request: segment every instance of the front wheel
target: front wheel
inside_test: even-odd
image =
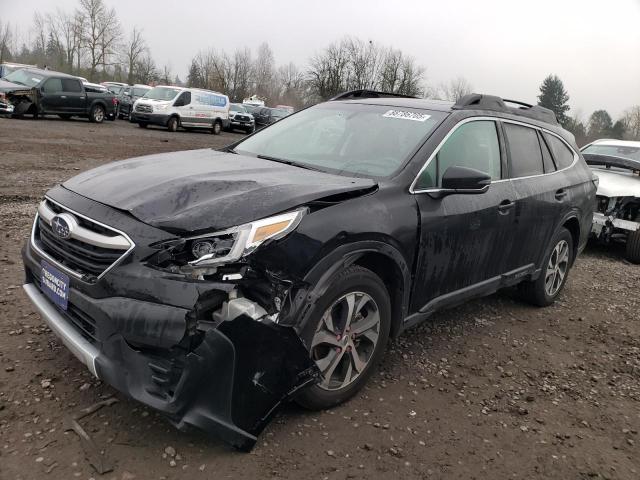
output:
[[[91,110],[90,112],[89,119],[92,123],[101,123],[104,121],[105,115],[105,108],[100,105],[94,105]]]
[[[179,122],[177,117],[170,117],[167,123],[167,127],[168,131],[172,132],[176,132],[178,130]]]
[[[556,299],[562,290],[567,280],[573,257],[573,239],[570,232],[566,228],[562,227],[554,236],[549,244],[541,272],[538,278],[534,281],[523,282],[519,287],[521,293],[524,299],[537,306],[547,306],[552,304]]]
[[[636,264],[640,264],[640,230],[636,230],[636,231],[628,233],[626,241],[626,258],[632,263]]]
[[[138,122],[138,126],[141,128],[147,128],[148,124],[144,122]]]
[[[340,404],[355,395],[365,384],[383,355],[389,335],[391,320],[391,310],[389,294],[384,284],[379,277],[369,270],[358,266],[352,266],[337,275],[326,292],[317,302],[309,320],[315,326],[305,339],[310,348],[310,356],[316,363],[322,374],[322,381],[302,391],[296,399],[299,404],[313,410],[325,409]]]

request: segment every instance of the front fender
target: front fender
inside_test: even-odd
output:
[[[302,338],[307,338],[305,334],[309,328],[315,328],[309,321],[315,304],[324,294],[329,287],[336,274],[353,264],[368,254],[378,254],[390,259],[400,273],[402,285],[399,301],[399,322],[406,317],[409,303],[411,279],[411,271],[400,251],[387,243],[375,240],[365,240],[339,246],[317,262],[304,278],[304,283],[307,287],[298,289],[290,295],[291,307],[280,323],[293,326]],[[394,297],[394,292],[389,292],[390,296]]]

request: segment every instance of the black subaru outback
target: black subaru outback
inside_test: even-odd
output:
[[[79,175],[50,190],[38,208],[30,239],[24,249],[25,291],[48,325],[95,376],[134,398],[162,412],[178,427],[197,426],[244,450],[250,448],[279,403],[291,398],[312,409],[327,408],[345,401],[362,388],[382,356],[387,340],[441,309],[517,284],[524,298],[539,306],[550,305],[560,294],[574,260],[586,242],[590,230],[596,185],[570,134],[561,128],[550,110],[484,95],[470,95],[453,104],[357,90],[297,113],[221,151],[199,150],[163,154],[112,163]]]

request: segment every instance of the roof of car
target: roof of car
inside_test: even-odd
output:
[[[631,141],[612,139],[599,139],[590,143],[590,145],[594,145],[594,144],[607,146],[634,147],[640,148],[640,141]]]

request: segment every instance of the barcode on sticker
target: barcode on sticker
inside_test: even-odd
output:
[[[408,111],[396,110],[388,110],[382,117],[410,120],[423,122],[430,118],[430,115],[426,114]]]

